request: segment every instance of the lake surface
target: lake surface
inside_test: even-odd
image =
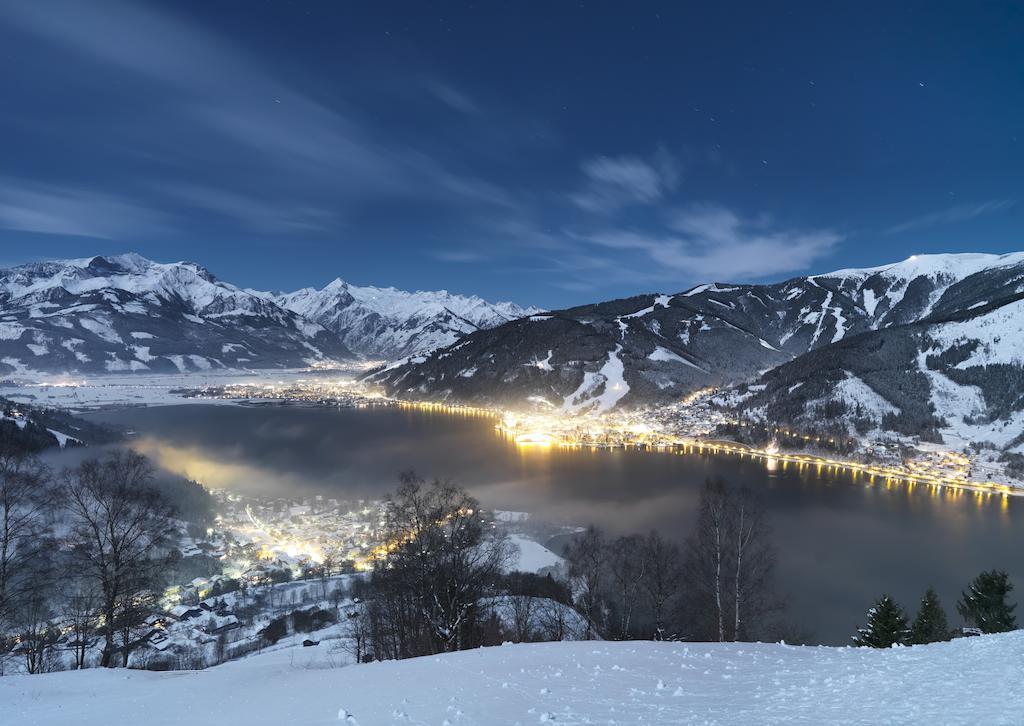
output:
[[[531,511],[549,520],[582,525],[594,523],[616,534],[658,529],[670,537],[685,539],[693,523],[701,485],[711,476],[746,485],[759,492],[770,517],[779,554],[778,587],[789,600],[788,618],[825,643],[846,643],[873,600],[886,591],[912,612],[927,586],[937,588],[952,624],[960,622],[954,604],[967,583],[982,569],[1005,568],[1024,592],[1024,565],[1021,554],[1024,498],[979,498],[973,494],[932,493],[927,489],[867,482],[865,476],[834,475],[778,465],[772,470],[761,461],[729,455],[681,455],[662,452],[521,448],[497,435],[489,418],[408,410],[186,405],[105,412],[89,415],[94,420],[121,425],[136,431],[140,446],[154,454],[167,468],[187,474],[210,486],[226,486],[244,492],[285,495],[322,494],[339,498],[378,497],[394,488],[400,471],[413,470],[425,477],[446,477],[470,490],[487,508]]]

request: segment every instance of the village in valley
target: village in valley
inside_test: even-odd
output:
[[[173,521],[169,585],[161,592],[138,592],[133,601],[138,611],[131,626],[122,633],[119,654],[127,646],[131,667],[161,670],[202,668],[278,647],[326,646],[339,666],[352,661],[354,631],[364,626],[358,588],[387,550],[384,534],[385,502],[376,499],[343,500],[317,495],[289,499],[244,495],[221,488],[208,491],[213,508],[208,523]],[[40,644],[30,637],[12,648],[0,662],[0,673],[24,673],[29,662],[32,671],[64,670],[98,661],[104,643],[92,626],[68,615],[39,625],[47,634],[46,662],[37,659]],[[522,532],[563,531],[544,525],[538,530],[526,512],[487,512],[488,526],[506,533],[516,549],[515,563],[532,571],[557,572],[562,559]],[[505,603],[495,603],[499,618]]]

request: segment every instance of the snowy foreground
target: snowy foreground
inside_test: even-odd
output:
[[[823,647],[795,647],[771,644],[552,643],[496,647],[442,656],[338,668],[323,646],[280,650],[199,672],[90,671],[0,678],[0,722],[24,725],[177,724],[256,725],[348,723],[369,726],[380,724],[703,724],[1024,724],[1024,631],[886,651]]]

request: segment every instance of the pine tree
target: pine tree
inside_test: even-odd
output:
[[[1008,575],[1005,571],[992,570],[981,573],[971,584],[967,592],[963,592],[957,609],[964,619],[985,633],[1005,632],[1017,628],[1014,612],[1016,605],[1007,603],[1007,596],[1014,586],[1009,582]]]
[[[867,626],[858,629],[857,635],[853,636],[853,644],[859,647],[889,648],[896,644],[907,644],[909,633],[906,617],[902,608],[891,599],[888,595],[884,594],[867,613]]]
[[[914,644],[921,644],[948,640],[950,636],[946,615],[937,595],[933,588],[928,588],[922,600],[920,606],[911,628],[910,642]]]

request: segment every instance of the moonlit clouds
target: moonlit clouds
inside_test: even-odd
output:
[[[159,235],[164,230],[168,220],[161,213],[130,200],[73,187],[34,183],[0,177],[0,229],[47,234],[90,237],[111,240],[119,239],[142,232]]]
[[[58,52],[59,63],[76,62],[90,72],[81,74],[81,85],[109,98],[114,107],[135,103],[141,108],[121,109],[110,123],[93,129],[86,143],[110,149],[110,163],[116,155],[132,161],[131,179],[106,179],[102,185],[121,189],[110,196],[128,197],[123,188],[130,187],[140,206],[158,210],[168,228],[187,225],[192,210],[202,209],[246,232],[266,235],[338,232],[349,214],[387,200],[399,204],[408,199],[452,209],[512,205],[508,191],[471,173],[453,170],[429,148],[407,144],[379,133],[341,93],[327,101],[296,89],[270,67],[226,39],[191,23],[139,3],[86,4],[58,1],[48,4],[0,2],[0,24],[42,42],[38,47]],[[130,238],[148,232],[140,213],[124,214],[122,223],[82,224],[82,210],[68,201],[36,210],[37,197],[8,203],[6,227],[51,233]],[[471,99],[451,85],[433,79],[424,83],[431,97],[467,115],[479,111]],[[66,134],[81,133],[82,127],[69,118]],[[139,158],[154,162],[140,172]],[[121,94],[122,87],[133,92],[128,102]]]
[[[650,161],[631,155],[614,157],[606,156],[596,156],[583,161],[581,169],[586,181],[585,188],[571,195],[572,201],[581,208],[593,212],[610,212],[631,204],[652,204],[660,201],[675,188],[679,180],[679,172],[676,162],[668,152],[661,148]]]
[[[735,281],[765,278],[804,270],[833,251],[844,237],[833,230],[806,230],[769,227],[763,220],[747,221],[730,209],[716,205],[700,204],[669,212],[668,229],[652,233],[643,233],[622,229],[606,229],[580,238],[596,248],[633,253],[631,267],[639,273],[648,269],[652,281],[676,280],[690,282],[702,280]]]
[[[876,23],[871,14],[804,7],[802,23],[752,4],[743,17],[765,42],[755,45],[736,31],[734,14],[710,4],[675,4],[651,18],[624,8],[559,4],[540,11],[501,5],[451,5],[442,21],[429,4],[286,3],[178,3],[169,0],[0,0],[0,158],[0,247],[9,262],[137,250],[157,259],[196,259],[252,287],[303,287],[341,276],[362,284],[445,289],[554,308],[651,291],[681,289],[708,279],[761,281],[833,267],[881,264],[916,252],[1015,249],[1019,244],[1021,143],[1010,106],[1020,44],[1007,26],[977,10],[950,9],[930,14],[935,28],[957,29],[969,14],[990,53],[969,54],[973,41],[954,32],[920,35],[911,55],[897,40],[920,28],[919,12],[904,7],[888,14],[895,32],[856,68],[845,61]],[[928,89],[917,88],[922,67],[930,67]],[[955,74],[941,68],[950,58],[958,59]]]

